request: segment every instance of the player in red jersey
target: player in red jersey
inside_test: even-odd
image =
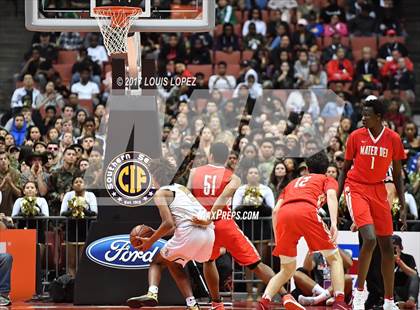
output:
[[[364,289],[365,282],[373,252],[378,242],[382,255],[382,273],[384,281],[385,296],[384,309],[389,310],[395,307],[393,300],[394,278],[394,257],[392,240],[393,228],[391,211],[384,182],[388,168],[392,161],[393,169],[393,179],[401,206],[400,211],[402,226],[402,230],[406,230],[406,215],[403,182],[401,176],[401,160],[405,159],[404,149],[399,134],[383,126],[383,116],[386,111],[386,106],[374,96],[369,96],[366,100],[363,108],[362,117],[363,127],[354,131],[348,138],[343,170],[339,180],[339,198],[344,190],[347,205],[354,223],[361,235],[363,242],[359,256],[357,291],[354,292],[353,309],[361,310],[365,308],[367,293]]]
[[[220,255],[220,248],[225,248],[240,265],[250,268],[264,283],[268,283],[270,279],[274,276],[273,270],[262,262],[259,254],[248,238],[246,237],[232,218],[223,218],[214,220],[215,228],[215,241],[212,254],[209,262],[204,263],[204,274],[210,293],[212,301],[212,309],[220,310],[224,308],[223,304],[220,299],[219,290],[219,277],[215,262]],[[227,207],[231,199],[241,182],[239,178],[230,170],[224,167],[229,154],[228,147],[223,143],[215,143],[211,146],[210,153],[210,164],[196,168],[191,171],[188,187],[201,204],[212,214],[219,214],[216,210],[224,210],[223,216],[229,214],[230,209]],[[197,219],[197,223],[207,224],[207,222]]]
[[[344,310],[348,308],[344,300],[344,272],[342,259],[335,242],[338,233],[337,226],[338,203],[337,196],[338,184],[336,180],[325,175],[328,165],[328,157],[323,151],[309,157],[306,161],[310,174],[293,180],[283,191],[273,212],[273,227],[275,231],[275,238],[276,246],[272,254],[280,257],[281,269],[270,281],[259,303],[259,310],[270,309],[271,300],[281,287],[291,279],[296,271],[297,244],[300,238],[304,237],[311,252],[321,252],[331,267],[331,276],[335,299],[333,310]],[[318,210],[323,204],[327,201],[331,219],[331,226],[330,231],[318,214]],[[287,310],[293,310],[297,309],[296,305],[283,298],[283,303]]]

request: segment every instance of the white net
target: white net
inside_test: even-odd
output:
[[[141,9],[137,8],[131,8],[125,7],[121,8],[111,7],[102,7],[95,9],[95,16],[103,36],[105,46],[109,55],[119,53],[127,53],[127,39],[130,28],[134,20],[138,18],[141,13]]]

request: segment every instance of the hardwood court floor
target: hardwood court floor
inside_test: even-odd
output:
[[[114,310],[126,310],[131,308],[120,306],[75,306],[71,304],[65,304],[43,303],[32,303],[16,302],[10,307],[1,307],[0,305],[0,310],[35,310],[58,309],[69,310],[73,309],[82,310],[92,310],[96,309],[107,310],[105,309]],[[225,306],[226,310],[251,310],[256,309],[256,303],[246,302],[237,302],[232,306]],[[164,307],[153,307],[155,308],[148,307],[140,308],[143,310],[157,310],[161,309],[174,310],[184,310],[186,307],[174,306],[168,306]],[[326,307],[307,307],[308,310],[326,310]],[[201,306],[201,310],[208,310],[211,308],[208,306]],[[278,307],[272,307],[272,309],[285,309],[279,305]]]

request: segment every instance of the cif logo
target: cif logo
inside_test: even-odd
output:
[[[148,251],[144,252],[138,251],[134,248],[132,246],[129,239],[129,235],[115,235],[96,240],[86,248],[86,256],[92,261],[103,266],[116,269],[147,269],[150,265],[154,257],[163,247],[166,243],[166,241],[161,239],[154,243],[152,247]]]
[[[152,177],[148,168],[151,160],[147,155],[139,152],[126,152],[115,157],[109,164],[105,173],[105,180],[106,188],[111,197],[118,203],[125,206],[133,207],[142,205],[148,202],[153,196],[156,190],[153,186]]]

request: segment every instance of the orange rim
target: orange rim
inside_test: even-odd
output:
[[[115,16],[115,14],[121,14],[126,15],[126,17],[132,16],[135,15],[140,14],[142,13],[142,9],[137,7],[119,6],[103,6],[101,7],[96,7],[93,9],[94,13],[98,15],[111,17],[111,18]]]

